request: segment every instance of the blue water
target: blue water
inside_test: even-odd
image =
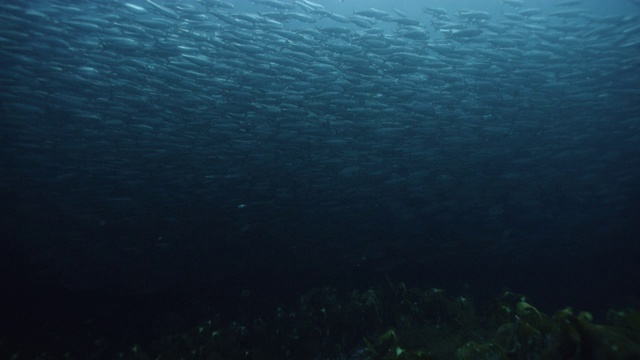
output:
[[[119,302],[143,303],[151,314],[154,307],[188,308],[202,298],[232,313],[242,294],[251,294],[255,307],[284,302],[317,285],[364,289],[386,276],[417,286],[443,288],[488,300],[506,288],[525,293],[549,311],[568,305],[598,310],[631,304],[638,299],[640,195],[640,6],[632,1],[584,2],[560,7],[560,1],[489,2],[461,1],[392,4],[387,1],[242,1],[233,4],[213,1],[74,1],[26,2],[13,0],[0,4],[0,164],[2,204],[2,266],[13,304],[35,319],[54,308],[81,318],[96,310],[91,304],[101,298],[107,313]],[[173,299],[149,305],[149,299]]]

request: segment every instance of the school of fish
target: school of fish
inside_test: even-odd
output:
[[[502,0],[499,14],[481,10],[425,7],[418,12],[371,8],[341,12],[313,1],[256,0],[239,4],[220,0],[172,1],[154,0],[80,1],[72,0],[30,1],[7,0],[0,3],[0,97],[3,187],[21,192],[37,192],[83,223],[103,226],[154,222],[161,236],[210,220],[210,236],[222,238],[250,233],[288,234],[319,241],[374,236],[427,238],[447,226],[472,233],[484,228],[490,235],[521,233],[559,236],[601,218],[615,225],[637,196],[640,167],[640,11],[622,15],[597,14],[577,0],[557,0],[550,9],[530,8],[525,0]]]

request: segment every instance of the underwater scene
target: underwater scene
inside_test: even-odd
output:
[[[285,359],[304,360],[479,359],[640,359],[640,0],[2,0],[0,12],[0,359]]]

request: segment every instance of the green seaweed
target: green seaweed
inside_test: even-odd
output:
[[[478,308],[470,299],[460,296],[451,296],[441,289],[424,289],[411,288],[402,283],[395,284],[388,278],[377,286],[367,289],[341,292],[334,288],[317,288],[302,296],[295,307],[278,307],[253,319],[224,323],[215,317],[202,323],[185,333],[161,336],[153,341],[131,345],[128,349],[116,349],[113,356],[105,356],[105,341],[96,341],[95,354],[75,354],[71,351],[59,355],[47,352],[12,351],[16,359],[30,358],[45,359],[115,358],[143,360],[150,359],[198,359],[209,360],[242,359],[257,360],[278,359],[427,360],[447,359],[470,360],[543,360],[618,359],[625,360],[640,359],[640,311],[633,309],[621,311],[609,311],[606,324],[597,324],[590,313],[584,311],[577,314],[570,308],[563,309],[550,316],[539,310],[523,295],[505,292],[488,306]]]

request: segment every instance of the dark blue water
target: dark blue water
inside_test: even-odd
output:
[[[638,303],[640,196],[640,7],[628,0],[605,8],[589,2],[559,6],[555,3],[434,4],[424,10],[421,4],[247,1],[232,4],[210,0],[169,2],[107,1],[82,2],[58,0],[50,2],[9,1],[0,6],[0,180],[4,317],[12,334],[49,337],[52,332],[92,331],[131,338],[153,336],[151,321],[157,313],[179,313],[187,324],[206,312],[221,311],[229,318],[292,302],[311,288],[328,285],[343,289],[366,289],[387,276],[414,286],[445,288],[483,302],[508,289],[526,294],[549,312],[568,305],[597,312]]]

